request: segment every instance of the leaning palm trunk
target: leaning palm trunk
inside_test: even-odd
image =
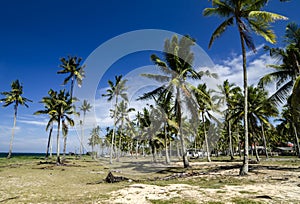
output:
[[[249,166],[249,160],[248,162],[249,156],[248,147],[249,143],[248,132],[248,88],[247,77],[246,58],[246,53],[245,44],[241,28],[239,26],[239,32],[241,43],[242,48],[243,64],[243,69],[244,89],[244,155],[243,164],[240,170],[240,175],[246,175],[248,174]]]
[[[268,156],[268,154],[267,147],[265,134],[264,129],[263,122],[261,125],[262,130],[260,131],[262,131],[262,135],[263,139],[265,152],[266,156],[266,159],[270,158]]]
[[[63,153],[63,160],[65,160],[66,155],[66,151],[67,139],[67,135],[64,135],[64,140]]]
[[[17,114],[17,108],[18,104],[16,103],[14,108],[15,112],[14,115],[14,119],[12,131],[12,134],[10,142],[9,151],[7,158],[8,159],[10,159],[11,158],[12,150],[13,143],[15,131],[16,124]]]
[[[254,145],[256,160],[258,162],[260,162],[260,159],[257,148],[256,141],[254,141]]]
[[[53,127],[51,123],[51,127],[49,131],[49,135],[48,140],[46,152],[46,159],[48,159],[49,154],[49,150],[51,142],[51,138],[53,129]]]
[[[207,133],[206,132],[206,128],[205,121],[204,112],[202,112],[202,116],[204,131],[205,141],[207,156],[207,161],[210,162],[211,162],[210,155],[209,147]]]

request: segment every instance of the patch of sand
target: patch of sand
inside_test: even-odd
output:
[[[211,201],[220,201],[223,203],[232,203],[233,198],[245,198],[266,203],[300,203],[300,196],[299,192],[300,176],[300,172],[292,172],[272,171],[264,172],[267,170],[259,170],[254,173],[250,173],[246,178],[256,180],[256,184],[226,185],[218,189],[210,188],[202,188],[198,186],[183,184],[171,184],[166,186],[162,186],[142,184],[133,184],[123,189],[110,193],[110,198],[109,203],[116,203],[129,204],[133,203],[146,204],[151,203],[150,200],[169,200],[176,197],[191,200],[197,203],[205,203]],[[213,172],[207,175],[201,176],[202,177],[213,178],[222,175],[231,175],[241,179],[241,184],[244,177],[237,177],[238,170],[225,170],[217,173]]]

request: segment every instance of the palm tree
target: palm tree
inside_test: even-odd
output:
[[[212,111],[217,111],[216,108],[213,103],[211,96],[210,96],[212,91],[211,90],[207,90],[207,88],[206,84],[199,84],[196,90],[193,91],[195,91],[195,95],[199,108],[198,108],[201,119],[202,120],[204,137],[207,155],[207,161],[211,163],[209,146],[207,132],[207,125],[210,119],[214,119],[217,123],[219,121],[209,112]]]
[[[75,112],[75,107],[73,106],[74,98],[72,99],[70,98],[70,94],[64,90],[60,90],[59,94],[55,91],[53,91],[49,98],[45,100],[54,100],[55,105],[51,111],[51,114],[53,114],[53,117],[57,118],[57,165],[61,164],[60,155],[60,131],[62,128],[62,132],[64,136],[64,153],[65,155],[66,147],[66,138],[68,131],[68,123],[70,126],[74,126],[74,121],[70,116],[74,114],[79,114]]]
[[[54,114],[53,111],[56,107],[55,108],[56,103],[55,96],[56,98],[56,94],[51,88],[48,93],[50,95],[47,97],[43,97],[42,101],[40,102],[44,104],[44,110],[40,110],[35,112],[34,115],[46,114],[49,116],[49,120],[46,127],[46,132],[50,128],[47,145],[46,154],[46,159],[48,158],[51,141],[52,134],[53,130],[53,123],[58,121],[57,115]],[[50,152],[50,157],[52,157],[52,152]]]
[[[175,102],[175,118],[179,128],[178,135],[180,139],[181,147],[183,155],[183,164],[185,168],[189,166],[189,162],[187,158],[187,154],[185,140],[182,130],[182,126],[183,122],[182,111],[183,103],[184,101],[191,112],[194,118],[197,118],[197,112],[192,110],[197,110],[197,106],[192,96],[191,87],[194,87],[185,80],[190,79],[199,79],[203,76],[203,72],[197,72],[193,69],[192,65],[194,58],[191,48],[195,42],[189,36],[183,37],[179,40],[175,34],[170,41],[170,39],[165,40],[164,53],[164,61],[155,55],[151,55],[151,59],[157,66],[164,75],[156,74],[142,74],[142,76],[153,79],[163,84],[162,86],[150,92],[143,95],[140,99],[148,99],[153,97],[153,96],[165,94],[169,92],[173,95]]]
[[[83,121],[82,119],[81,125],[83,129],[81,136],[80,143],[80,154],[81,156],[83,152],[83,148],[84,132],[84,127],[85,123],[86,113],[90,111],[92,107],[90,103],[86,100],[85,99],[80,107],[79,108],[81,112],[82,110],[83,114]]]
[[[94,149],[95,145],[100,144],[100,139],[101,141],[100,134],[100,127],[98,126],[94,128],[93,128],[90,134],[91,137],[89,139],[89,143],[88,143],[92,148],[92,159],[95,159],[96,158],[95,155]]]
[[[230,116],[234,110],[234,108],[231,102],[236,97],[234,97],[237,93],[241,91],[242,90],[233,83],[229,83],[228,79],[223,82],[223,85],[217,85],[219,91],[213,91],[220,95],[213,96],[213,100],[217,100],[217,104],[222,105],[220,104],[224,104],[228,107],[227,108],[225,111],[225,118],[226,128],[229,139],[229,148],[230,156],[231,160],[234,160],[233,154],[232,135],[232,121],[230,120]]]
[[[85,77],[85,73],[84,71],[85,65],[80,65],[82,58],[68,56],[68,59],[64,58],[61,58],[60,60],[62,64],[60,66],[61,70],[56,73],[61,74],[69,74],[69,76],[64,80],[63,85],[65,85],[67,84],[70,79],[71,81],[71,86],[70,93],[71,98],[73,98],[73,96],[74,82],[76,81],[78,86],[81,87],[83,78]]]
[[[118,162],[120,157],[121,151],[121,137],[122,139],[124,125],[127,125],[124,123],[126,123],[130,126],[131,126],[131,122],[129,118],[129,113],[135,111],[135,109],[133,108],[128,108],[128,105],[126,101],[122,100],[117,107],[116,116],[117,117],[116,124],[121,123],[120,126],[119,144],[118,151],[119,151],[117,155],[117,160]]]
[[[23,87],[20,83],[19,80],[16,80],[12,82],[11,87],[11,91],[9,92],[3,92],[0,94],[6,97],[0,100],[2,102],[4,102],[3,107],[6,107],[12,104],[14,105],[14,118],[12,132],[9,149],[9,153],[8,154],[7,159],[10,159],[11,158],[13,142],[15,131],[17,116],[18,107],[19,105],[23,105],[26,107],[28,107],[27,102],[32,102],[32,101],[22,96],[23,94]]]
[[[287,103],[284,107],[281,113],[281,118],[276,121],[282,122],[278,125],[277,126],[277,130],[281,136],[282,134],[286,140],[289,141],[288,139],[293,139],[291,138],[287,138],[286,134],[287,135],[293,135],[295,139],[294,138],[297,148],[297,153],[299,158],[300,156],[300,150],[298,134],[297,128],[297,124],[295,119],[295,115],[292,112],[296,110],[293,110],[291,103],[292,103],[292,97],[290,97],[287,102]],[[299,121],[299,116],[298,119]]]
[[[119,97],[123,98],[126,101],[128,101],[127,95],[125,92],[127,88],[125,87],[127,80],[122,80],[122,75],[119,76],[115,76],[115,83],[109,80],[108,83],[110,87],[110,88],[106,90],[107,92],[107,94],[102,94],[103,97],[108,97],[108,99],[106,100],[110,101],[114,98],[115,98],[115,102],[114,107],[115,105],[113,117],[114,117],[114,125],[113,129],[112,136],[110,155],[110,164],[112,164],[112,157],[114,145],[114,140],[116,128],[116,124],[117,108]]]
[[[213,33],[209,43],[209,48],[216,38],[220,37],[229,26],[233,26],[235,21],[238,31],[242,48],[243,68],[244,90],[244,123],[245,145],[243,165],[240,171],[240,175],[246,175],[248,172],[248,105],[248,101],[247,103],[248,95],[247,89],[248,85],[247,78],[246,46],[255,52],[255,46],[252,38],[249,32],[253,31],[257,34],[265,38],[268,42],[272,43],[276,43],[276,37],[274,33],[270,28],[270,23],[276,20],[281,19],[288,19],[283,16],[273,13],[260,10],[268,3],[268,0],[212,0],[212,4],[213,8],[208,8],[204,9],[203,14],[205,16],[209,16],[216,15],[226,19],[222,22]]]
[[[267,149],[264,126],[265,127],[267,127],[271,126],[269,119],[270,117],[274,117],[278,115],[278,111],[273,100],[268,98],[268,94],[265,90],[258,87],[255,87],[252,86],[248,87],[248,108],[249,106],[248,112],[249,130],[251,134],[254,137],[252,137],[254,144],[256,141],[255,136],[259,135],[261,133],[263,141],[266,154],[267,156]],[[244,105],[242,101],[241,100],[239,101],[235,101],[233,105],[235,106],[235,112],[232,116],[232,119],[238,120],[236,119],[243,117],[244,113]],[[261,128],[258,127],[258,124],[260,124]],[[259,160],[258,156],[257,159]]]
[[[294,85],[297,78],[300,74],[300,28],[297,24],[293,23],[289,23],[286,28],[285,38],[285,42],[288,44],[285,49],[279,48],[272,48],[266,47],[266,50],[269,50],[270,56],[276,59],[282,63],[279,65],[270,65],[268,66],[274,69],[274,72],[267,74],[261,78],[259,84],[263,86],[267,85],[273,82],[276,82],[277,90],[272,96],[276,101],[278,103],[283,103],[287,97],[290,93]]]

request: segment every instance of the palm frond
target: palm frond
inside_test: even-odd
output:
[[[227,19],[220,24],[213,33],[211,37],[209,42],[209,46],[208,47],[210,48],[215,40],[216,39],[220,37],[226,30],[229,27],[227,26],[232,26],[234,21],[233,22],[234,18],[233,17],[229,17],[231,18]]]

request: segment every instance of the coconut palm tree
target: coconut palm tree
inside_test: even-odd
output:
[[[292,98],[293,97],[290,97],[287,102],[287,103],[283,108],[280,119],[277,119],[277,122],[280,122],[280,124],[278,124],[276,128],[280,135],[285,136],[283,137],[288,140],[293,138],[287,138],[287,134],[289,137],[289,135],[294,136],[294,140],[296,144],[298,157],[300,157],[300,150],[298,134],[297,125],[293,111],[294,111],[291,104]],[[298,119],[299,121],[299,116]]]
[[[193,87],[189,82],[188,84],[187,79],[199,79],[203,76],[203,72],[199,72],[195,71],[192,65],[193,64],[194,56],[191,49],[195,42],[189,36],[183,37],[179,40],[175,34],[170,41],[168,38],[165,42],[163,57],[164,55],[164,61],[155,55],[151,55],[151,59],[157,66],[163,74],[142,74],[142,76],[155,80],[163,84],[162,86],[154,90],[143,95],[140,99],[149,99],[154,96],[158,96],[169,92],[173,95],[175,102],[175,118],[179,128],[178,135],[180,139],[181,147],[183,155],[183,164],[185,168],[189,166],[189,162],[187,158],[187,154],[185,140],[182,130],[183,119],[182,114],[183,116],[182,107],[184,106],[183,102],[188,107],[193,117],[197,118],[197,109],[197,105],[192,95],[191,87]]]
[[[82,129],[83,127],[80,141],[80,154],[81,156],[83,152],[83,148],[84,132],[84,127],[85,123],[86,113],[90,111],[92,107],[90,103],[86,100],[85,99],[80,107],[79,108],[81,112],[82,110],[83,114],[83,119],[81,123]]]
[[[95,155],[94,148],[97,144],[100,144],[100,139],[101,141],[100,134],[100,127],[98,126],[94,128],[91,131],[88,145],[90,145],[92,148],[92,159],[96,159]]]
[[[123,80],[122,77],[122,75],[118,76],[115,76],[115,83],[109,80],[108,83],[110,87],[110,88],[106,90],[107,92],[107,94],[102,94],[103,97],[107,97],[108,99],[106,100],[110,101],[113,99],[115,99],[114,109],[114,113],[113,115],[114,119],[112,137],[110,153],[110,164],[112,164],[112,159],[114,144],[114,140],[116,128],[116,123],[117,117],[116,119],[117,113],[117,107],[119,98],[120,96],[123,100],[128,101],[127,94],[125,91],[127,90],[126,85],[127,80]]]
[[[248,111],[249,131],[252,136],[253,142],[255,143],[257,138],[254,137],[262,134],[262,137],[266,154],[267,154],[267,148],[264,127],[268,127],[271,126],[269,119],[270,117],[274,117],[278,115],[278,111],[276,106],[273,100],[268,98],[268,94],[265,90],[258,87],[250,86],[248,89],[248,107],[249,107]],[[235,112],[232,116],[232,119],[236,121],[240,119],[244,116],[244,106],[243,101],[240,100],[233,103],[235,107]],[[262,126],[259,128],[258,123]],[[257,157],[258,161],[260,159]]]
[[[53,129],[53,123],[58,121],[57,115],[53,114],[53,109],[55,109],[56,103],[56,98],[55,100],[56,94],[51,88],[48,93],[50,95],[46,97],[43,97],[41,102],[42,104],[43,102],[45,110],[40,110],[35,112],[34,115],[46,114],[49,116],[49,120],[46,126],[46,130],[47,132],[50,127],[49,133],[47,145],[46,154],[46,159],[48,158],[51,141]],[[50,152],[50,157],[52,157],[52,152]]]
[[[264,47],[270,52],[270,56],[278,61],[282,61],[280,65],[270,65],[268,66],[276,70],[266,75],[260,79],[259,85],[265,86],[271,83],[275,82],[277,87],[277,91],[270,97],[274,98],[277,103],[284,103],[291,92],[297,78],[300,74],[300,28],[297,24],[293,23],[289,23],[286,28],[286,32],[284,37],[286,43],[288,43],[285,49],[279,48],[274,48]]]
[[[61,164],[60,155],[60,133],[61,129],[64,136],[64,153],[65,155],[66,147],[66,137],[68,133],[68,125],[73,126],[74,126],[74,121],[71,117],[74,113],[75,115],[79,114],[75,111],[75,106],[74,108],[73,103],[75,99],[71,99],[70,94],[64,90],[60,90],[59,93],[55,91],[53,91],[49,98],[45,100],[54,100],[55,105],[51,111],[51,114],[53,114],[53,117],[57,118],[57,165]]]
[[[215,92],[219,95],[215,95],[212,99],[212,100],[216,100],[219,105],[225,104],[227,108],[225,111],[225,125],[229,139],[229,151],[231,160],[234,160],[233,154],[232,135],[232,121],[228,118],[230,118],[230,116],[234,110],[234,108],[231,102],[236,97],[234,97],[237,93],[241,91],[240,87],[238,87],[233,83],[229,83],[228,79],[223,82],[223,85],[217,85],[219,91],[212,91]]]
[[[207,88],[206,84],[200,84],[196,87],[198,88],[194,90],[195,92],[194,94],[198,104],[199,115],[202,121],[203,127],[203,131],[206,149],[207,155],[207,161],[211,163],[209,146],[207,132],[207,125],[209,120],[214,119],[214,121],[218,122],[218,120],[209,112],[212,111],[218,111],[213,103],[213,101],[211,95],[212,90],[207,90]]]
[[[68,77],[66,77],[63,83],[63,85],[66,85],[71,79],[70,96],[72,98],[73,98],[73,94],[74,84],[76,80],[78,86],[81,87],[83,78],[85,77],[85,73],[84,71],[85,65],[80,65],[82,58],[74,56],[75,57],[70,56],[69,55],[67,59],[63,57],[63,58],[60,59],[61,63],[60,68],[62,68],[63,69],[57,72],[59,74],[69,74]]]
[[[130,126],[131,126],[131,122],[129,118],[129,113],[130,113],[136,110],[133,108],[128,108],[128,103],[125,101],[123,100],[118,104],[116,114],[117,114],[116,118],[117,116],[116,124],[119,124],[120,122],[120,128],[119,144],[118,151],[119,151],[117,155],[117,160],[118,162],[121,154],[121,140],[123,133],[124,125],[125,127],[126,123]]]
[[[262,9],[268,2],[268,0],[212,0],[212,4],[213,8],[208,8],[204,9],[203,14],[205,16],[210,16],[214,15],[219,16],[225,19],[217,28],[213,33],[209,42],[209,47],[211,47],[216,38],[220,37],[226,30],[229,26],[233,26],[235,22],[238,29],[242,50],[243,66],[244,92],[244,123],[245,145],[243,165],[240,172],[240,175],[246,175],[248,171],[248,106],[247,108],[248,102],[247,101],[248,97],[247,86],[248,88],[247,77],[246,46],[255,52],[255,46],[252,38],[249,32],[253,31],[257,34],[261,36],[266,40],[271,43],[276,43],[276,36],[270,28],[270,23],[276,20],[281,19],[287,19],[286,17],[270,12],[262,11]]]
[[[32,102],[31,100],[22,96],[23,94],[23,87],[20,83],[19,80],[16,80],[12,82],[11,87],[11,91],[7,92],[2,92],[1,95],[2,95],[6,98],[0,99],[1,102],[4,102],[3,107],[8,107],[8,106],[13,104],[14,106],[14,116],[12,132],[9,149],[9,153],[8,154],[7,159],[10,159],[11,158],[13,142],[14,138],[16,124],[17,118],[17,114],[19,105],[21,105],[27,107],[28,107],[27,102]]]

